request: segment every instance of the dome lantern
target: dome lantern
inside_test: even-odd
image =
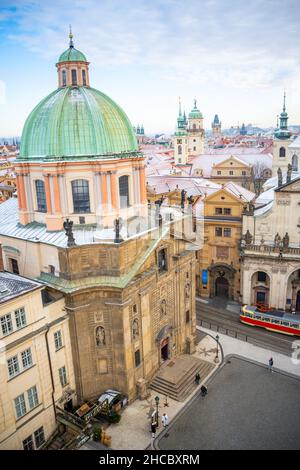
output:
[[[69,48],[61,54],[58,61],[56,65],[58,73],[58,87],[75,86],[90,86],[89,79],[89,63],[86,58],[85,55],[74,47],[73,38],[73,34],[70,25],[69,42]]]

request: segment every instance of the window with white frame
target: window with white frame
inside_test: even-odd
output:
[[[5,336],[13,332],[13,325],[12,321],[11,314],[6,314],[0,318],[1,322],[1,327],[3,335]]]
[[[66,368],[65,366],[61,366],[63,367],[59,368],[59,376],[62,387],[66,386],[68,382],[67,381],[67,377]]]
[[[15,311],[15,315],[16,325],[17,329],[24,328],[22,327],[26,326],[26,319],[25,310],[23,307],[16,310]]]
[[[34,436],[35,444],[36,448],[38,448],[45,442],[45,438],[43,426],[39,428],[34,432]]]
[[[32,366],[33,364],[31,349],[32,348],[29,348],[27,349],[21,353],[22,363],[23,369],[26,369]]]
[[[61,330],[58,330],[58,331],[54,333],[55,350],[57,351],[63,347],[62,335]]]
[[[26,408],[25,398],[24,394],[22,394],[20,395],[14,399],[15,408],[16,414],[17,419],[18,419],[25,415],[27,411]]]
[[[19,374],[20,372],[18,357],[17,355],[7,360],[8,369],[9,377],[11,378]]]
[[[23,441],[23,449],[26,450],[34,450],[34,445],[32,435],[29,436],[25,439]]]
[[[35,408],[39,403],[37,390],[36,386],[33,386],[27,391],[29,407],[31,409]]]

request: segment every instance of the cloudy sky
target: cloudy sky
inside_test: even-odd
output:
[[[68,45],[68,24],[72,24],[75,47],[84,52],[90,62],[91,85],[107,94],[123,107],[133,124],[142,123],[149,133],[173,131],[176,121],[179,95],[185,108],[189,113],[195,96],[205,119],[205,127],[209,128],[214,115],[218,113],[224,127],[245,123],[269,126],[276,124],[276,115],[281,111],[283,90],[287,91],[287,106],[291,124],[300,124],[300,4],[299,0],[123,0],[20,0],[12,1],[0,0],[0,136],[20,135],[26,116],[37,103],[57,86],[55,63],[59,55]]]

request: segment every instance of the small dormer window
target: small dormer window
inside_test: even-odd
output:
[[[67,84],[67,77],[66,70],[62,70],[62,86],[66,86]]]
[[[82,80],[83,86],[86,86],[86,71],[84,70],[82,70]]]
[[[73,86],[77,85],[77,71],[74,69],[73,68],[71,72],[72,78],[72,84]]]

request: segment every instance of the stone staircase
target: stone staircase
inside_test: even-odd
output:
[[[214,364],[195,357],[193,356],[184,354],[173,360],[166,361],[159,370],[149,387],[161,394],[169,397],[177,401],[184,401],[192,392],[197,386],[195,383],[195,376],[197,372],[200,374],[200,380],[202,383],[214,368]]]

